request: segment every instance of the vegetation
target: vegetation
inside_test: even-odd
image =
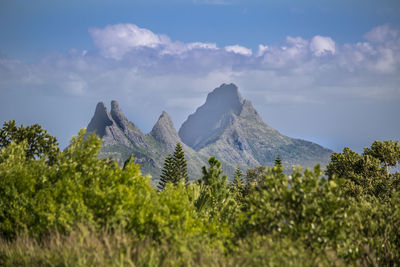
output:
[[[313,170],[294,168],[290,175],[285,174],[279,160],[272,168],[258,167],[243,174],[238,167],[233,183],[229,183],[220,163],[214,156],[209,159],[209,166],[202,169],[203,176],[197,181],[188,183],[182,177],[175,183],[167,182],[162,191],[158,191],[150,184],[150,177],[143,176],[133,157],[121,169],[116,162],[97,158],[102,142],[96,135],[85,136],[85,131],[80,131],[64,152],[53,145],[51,151],[53,158],[51,164],[47,152],[30,155],[30,147],[41,147],[34,139],[11,139],[0,151],[0,266],[7,266],[173,266],[180,265],[198,266],[235,266],[364,265],[398,266],[400,261],[400,173],[390,168],[399,164],[399,143],[391,141],[376,142],[361,155],[347,148],[341,153],[334,153],[325,173],[317,165]],[[22,137],[30,127],[19,130]],[[2,133],[8,130],[6,124]],[[39,136],[46,132],[38,131]]]
[[[187,164],[184,156],[184,152],[180,143],[177,143],[175,149],[173,156],[170,154],[166,157],[160,180],[158,187],[160,190],[164,190],[166,184],[170,182],[176,185],[183,180],[186,184],[189,179],[187,169]]]

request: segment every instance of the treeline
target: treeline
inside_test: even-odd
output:
[[[132,156],[121,168],[115,161],[97,158],[102,142],[96,135],[85,136],[85,131],[81,130],[64,151],[60,151],[56,140],[38,125],[22,127],[11,121],[4,124],[0,132],[0,266],[67,265],[79,266],[116,265],[229,265],[369,265],[398,266],[400,261],[400,173],[393,168],[400,162],[400,147],[397,141],[376,141],[360,155],[346,147],[342,153],[334,153],[324,173],[318,165],[312,170],[295,168],[290,175],[285,174],[279,158],[273,167],[260,167],[243,172],[238,168],[233,182],[228,182],[220,162],[212,156],[209,160],[209,166],[203,166],[203,176],[193,182],[188,182],[183,152],[178,144],[174,154],[167,157],[158,189],[151,186],[149,177],[142,175]]]

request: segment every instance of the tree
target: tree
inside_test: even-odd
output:
[[[205,206],[215,211],[221,209],[223,205],[222,204],[229,194],[229,191],[227,185],[227,176],[223,172],[221,163],[214,157],[210,157],[208,161],[210,166],[208,169],[203,165],[202,170],[203,176],[199,182],[201,187],[201,191],[200,196],[195,206],[201,211]]]
[[[364,155],[369,155],[380,160],[381,164],[383,165],[386,170],[386,174],[389,175],[389,167],[393,167],[397,165],[400,160],[400,149],[399,142],[397,141],[395,142],[391,140],[387,141],[375,141],[371,146],[371,148],[365,148],[364,151]]]
[[[375,142],[371,149],[366,148],[364,153],[360,155],[347,147],[343,151],[343,153],[333,153],[331,157],[331,161],[326,168],[326,173],[329,179],[344,178],[345,180],[343,187],[344,192],[348,195],[357,198],[363,195],[371,195],[383,199],[390,195],[391,189],[395,181],[394,176],[388,172],[387,166],[391,166],[393,158],[395,158],[395,153],[393,152],[395,145],[390,150],[390,141],[387,146],[380,146],[385,142]],[[394,156],[387,156],[385,150],[392,152]]]
[[[12,120],[4,123],[3,127],[0,131],[0,149],[1,149],[7,146],[11,143],[14,142],[18,144],[24,141],[26,142],[26,159],[44,158],[43,157],[47,158],[49,163],[53,163],[58,152],[59,152],[58,143],[55,137],[47,133],[47,131],[37,124],[30,126],[25,127],[24,124],[17,128],[15,120]]]
[[[240,168],[241,167],[237,167],[235,172],[233,181],[231,185],[231,190],[237,199],[241,199],[243,197],[244,191],[243,174]]]
[[[188,181],[187,163],[184,156],[184,152],[180,143],[177,143],[175,149],[173,156],[173,163],[176,174],[176,180],[180,181],[183,180],[186,184]]]
[[[164,190],[165,187],[168,182],[172,182],[175,178],[176,176],[173,164],[173,159],[171,154],[168,154],[168,155],[165,160],[163,170],[162,168],[162,173],[160,177],[160,181],[158,187],[160,191]]]
[[[275,166],[282,166],[282,162],[280,156],[278,155],[275,160]]]
[[[184,156],[184,152],[180,143],[177,143],[175,150],[173,155],[169,154],[165,160],[163,169],[160,177],[160,181],[158,187],[160,190],[164,190],[166,184],[170,182],[176,185],[181,181],[188,182],[187,164]]]

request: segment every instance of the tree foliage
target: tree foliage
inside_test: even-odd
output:
[[[235,198],[235,199],[240,200],[244,195],[245,186],[243,182],[243,173],[240,168],[241,167],[237,167],[235,172],[233,180],[231,186],[231,191],[233,194]]]
[[[12,121],[5,122],[2,129],[0,129],[0,149],[4,148],[13,142],[17,143],[26,142],[25,145],[26,157],[30,159],[46,157],[50,162],[54,162],[56,155],[59,151],[57,139],[46,132],[40,125],[36,124],[29,126],[25,127],[24,125],[17,127],[15,120],[10,120]]]
[[[275,166],[282,166],[282,162],[280,156],[278,155],[275,160]]]
[[[364,155],[369,155],[379,160],[386,170],[386,174],[389,175],[389,167],[393,167],[397,165],[400,161],[400,149],[399,142],[397,141],[395,142],[391,140],[387,141],[375,141],[371,146],[371,148],[365,148],[364,151]]]
[[[281,163],[269,168],[262,166],[248,170],[244,175],[238,167],[233,183],[229,184],[220,162],[214,156],[209,159],[209,166],[202,167],[203,175],[198,181],[186,183],[184,175],[173,172],[167,174],[176,178],[175,182],[166,182],[161,192],[151,186],[150,177],[143,176],[133,157],[122,168],[113,161],[98,159],[98,153],[101,147],[101,140],[95,135],[86,136],[82,130],[65,150],[54,154],[54,164],[48,164],[47,152],[28,157],[30,140],[12,141],[0,149],[0,265],[21,265],[21,259],[27,259],[25,266],[59,259],[68,254],[58,265],[79,265],[102,256],[89,254],[99,250],[102,254],[117,250],[118,258],[111,264],[144,265],[242,265],[320,265],[324,266],[361,265],[397,266],[400,259],[400,173],[385,171],[398,162],[397,153],[398,142],[376,142],[361,155],[347,148],[341,153],[334,153],[325,175],[318,165],[313,170],[296,168],[289,174],[284,173]],[[64,250],[69,246],[58,240],[54,241],[56,245],[46,247],[46,243],[40,243],[48,237],[52,238],[54,232],[66,238],[79,234],[74,241],[83,255],[75,261],[69,261],[77,250]],[[90,247],[94,244],[78,231],[82,225],[94,232],[109,235],[123,233],[111,245],[104,236],[96,248]],[[17,243],[20,237],[28,237],[38,242],[25,247],[9,247],[15,244],[27,244],[27,240]],[[173,167],[175,154],[168,156],[165,165]],[[27,257],[24,253],[33,247],[40,253]],[[62,251],[51,252],[55,246]],[[97,265],[107,265],[106,263],[96,262]]]
[[[158,187],[161,191],[164,189],[167,183],[171,183],[177,185],[181,181],[188,182],[187,163],[184,156],[184,152],[180,143],[177,143],[173,155],[169,154],[168,155],[165,160],[163,170],[162,168],[162,173],[160,177],[160,181]]]
[[[168,182],[170,182],[174,183],[175,185],[176,181],[174,182],[176,176],[175,171],[173,160],[171,153],[170,155],[169,153],[165,160],[163,169],[162,170],[162,174],[161,174],[159,183],[158,188],[159,190],[163,190]]]

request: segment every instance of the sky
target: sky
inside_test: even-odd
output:
[[[0,123],[11,120],[23,125],[40,124],[58,139],[61,147],[67,146],[71,137],[88,124],[94,112],[97,102],[102,101],[109,107],[111,100],[117,100],[128,118],[145,132],[149,132],[163,110],[170,114],[177,129],[196,108],[204,103],[208,93],[223,83],[236,83],[243,97],[250,100],[266,123],[286,135],[312,141],[338,152],[347,146],[360,153],[375,140],[400,140],[400,0],[302,0],[151,0],[145,1],[123,0],[68,0],[0,0]]]

